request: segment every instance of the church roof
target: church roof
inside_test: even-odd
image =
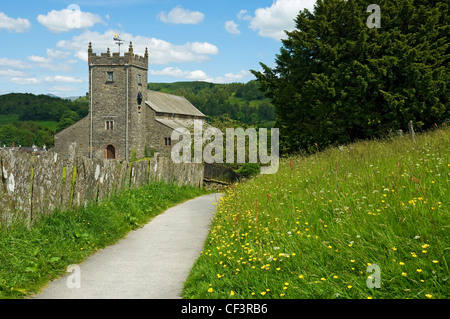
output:
[[[174,130],[176,130],[180,128],[184,128],[189,129],[191,126],[192,128],[194,124],[193,120],[182,120],[176,119],[178,120],[160,119],[156,118],[155,120],[160,123],[165,125]]]
[[[178,114],[185,115],[195,116],[200,117],[205,117],[205,115],[201,112],[184,97],[165,93],[148,90],[147,93],[147,99],[146,104],[150,106],[155,112],[160,113]]]

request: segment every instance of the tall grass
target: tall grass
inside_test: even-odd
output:
[[[57,212],[50,216],[41,218],[30,230],[25,224],[17,224],[7,229],[0,229],[0,298],[22,298],[38,292],[40,288],[50,281],[64,274],[68,265],[82,262],[86,257],[124,237],[129,231],[140,227],[147,223],[150,219],[172,206],[185,200],[205,194],[204,190],[198,188],[160,183],[156,183],[137,190],[128,190],[99,204],[92,205],[75,211]]]
[[[230,188],[220,203],[203,251],[192,270],[183,290],[184,298],[352,298],[449,298],[449,232],[450,128],[445,128],[417,136],[415,143],[408,136],[378,141],[364,141],[343,147],[333,148],[308,157],[296,156],[283,160],[277,174],[260,176],[246,183]],[[380,273],[372,273],[370,267],[379,267]],[[379,289],[376,283],[376,277],[381,279]]]

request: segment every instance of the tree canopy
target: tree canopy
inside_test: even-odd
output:
[[[283,46],[276,58],[274,69],[262,63],[263,72],[251,71],[257,78],[265,95],[270,98],[276,109],[277,121],[276,127],[280,127],[280,145],[283,152],[293,152],[303,149],[310,150],[334,144],[345,144],[355,140],[385,136],[389,131],[407,130],[409,121],[413,120],[415,129],[422,130],[444,123],[450,116],[448,105],[450,97],[450,14],[448,1],[418,0],[381,0],[377,2],[381,10],[381,28],[370,28],[367,22],[371,13],[366,10],[373,1],[353,0],[318,0],[312,13],[306,9],[300,12],[296,20],[296,30],[287,33],[287,39],[282,41]]]

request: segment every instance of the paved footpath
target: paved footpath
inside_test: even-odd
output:
[[[209,231],[211,223],[216,207],[213,203],[219,200],[221,194],[212,194],[193,199],[174,207],[159,215],[142,228],[131,232],[127,237],[89,257],[80,266],[80,288],[69,288],[67,282],[73,283],[74,272],[52,282],[39,294],[32,297],[36,299],[181,299],[181,290],[195,261],[200,254]]]

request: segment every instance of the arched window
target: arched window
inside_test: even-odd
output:
[[[108,145],[106,149],[107,153],[107,159],[115,159],[116,157],[115,151],[115,147],[112,145]]]

